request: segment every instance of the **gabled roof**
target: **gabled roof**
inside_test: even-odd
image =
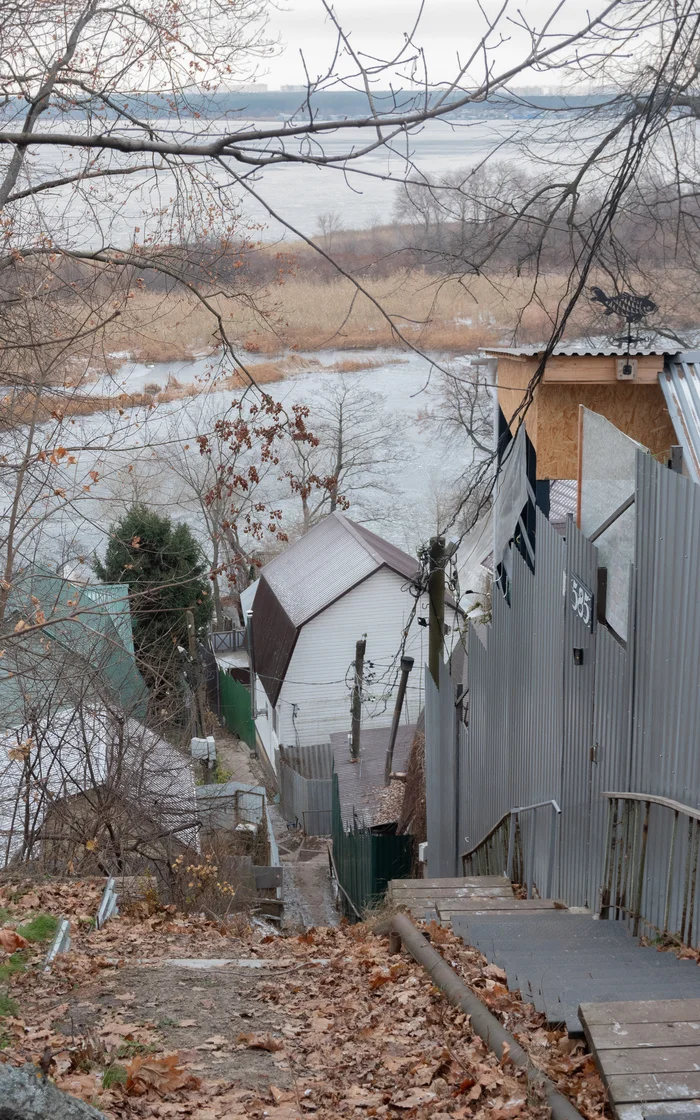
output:
[[[298,627],[335,601],[358,583],[382,567],[387,567],[408,580],[415,580],[420,568],[417,560],[338,512],[333,512],[262,569],[261,576],[275,595],[290,621]]]
[[[382,568],[389,568],[410,583],[419,577],[419,563],[416,559],[343,515],[334,511],[262,569],[253,605],[253,632],[255,651],[256,671],[272,704],[276,703],[301,626],[332,604],[354,587]]]

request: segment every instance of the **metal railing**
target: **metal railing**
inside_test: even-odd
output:
[[[506,813],[477,845],[461,855],[463,875],[474,874],[480,875],[505,874],[509,879],[527,887],[527,898],[533,898],[533,891],[536,887],[541,898],[551,898],[554,874],[557,838],[557,825],[562,810],[553,798],[536,804],[514,807]],[[538,821],[537,810],[547,808],[552,810],[549,834],[546,877],[543,891],[535,881],[534,872],[537,847]],[[533,814],[525,851],[520,818],[526,812]]]
[[[609,800],[609,810],[605,865],[599,912],[601,918],[624,917],[631,919],[633,935],[638,935],[641,921],[660,934],[691,946],[695,922],[697,878],[700,843],[700,810],[661,796],[627,792],[605,792],[601,795]],[[653,851],[653,867],[649,866],[649,848]]]

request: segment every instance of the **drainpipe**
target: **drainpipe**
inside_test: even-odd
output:
[[[386,755],[384,777],[384,785],[389,786],[392,771],[394,747],[409,675],[414,665],[414,658],[404,655],[401,659],[401,676]]]
[[[246,629],[249,660],[250,686],[251,708],[251,715],[254,722],[260,715],[267,715],[267,709],[258,710],[256,700],[256,667],[254,647],[253,626],[253,609],[247,611]]]

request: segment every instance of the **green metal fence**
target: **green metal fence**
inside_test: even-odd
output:
[[[414,838],[409,835],[376,834],[364,827],[354,824],[348,830],[343,823],[339,799],[338,774],[333,775],[332,835],[334,863],[341,891],[341,903],[346,914],[353,921],[368,908],[376,905],[381,901],[390,879],[410,877],[411,872]]]
[[[248,688],[221,670],[219,670],[220,694],[222,715],[227,728],[246,743],[254,751],[256,743],[254,722],[251,713],[250,693]]]

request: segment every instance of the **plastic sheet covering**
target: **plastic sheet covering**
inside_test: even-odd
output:
[[[527,501],[527,490],[525,428],[522,424],[515,438],[508,448],[497,480],[494,507],[494,567],[502,562],[504,550],[514,534],[518,520]]]
[[[588,538],[635,492],[636,455],[640,445],[619,431],[603,416],[583,408],[583,440],[581,462],[581,530]],[[626,639],[628,634],[630,567],[634,561],[636,514],[632,505],[596,541],[599,565],[607,569],[606,620],[616,633]]]

